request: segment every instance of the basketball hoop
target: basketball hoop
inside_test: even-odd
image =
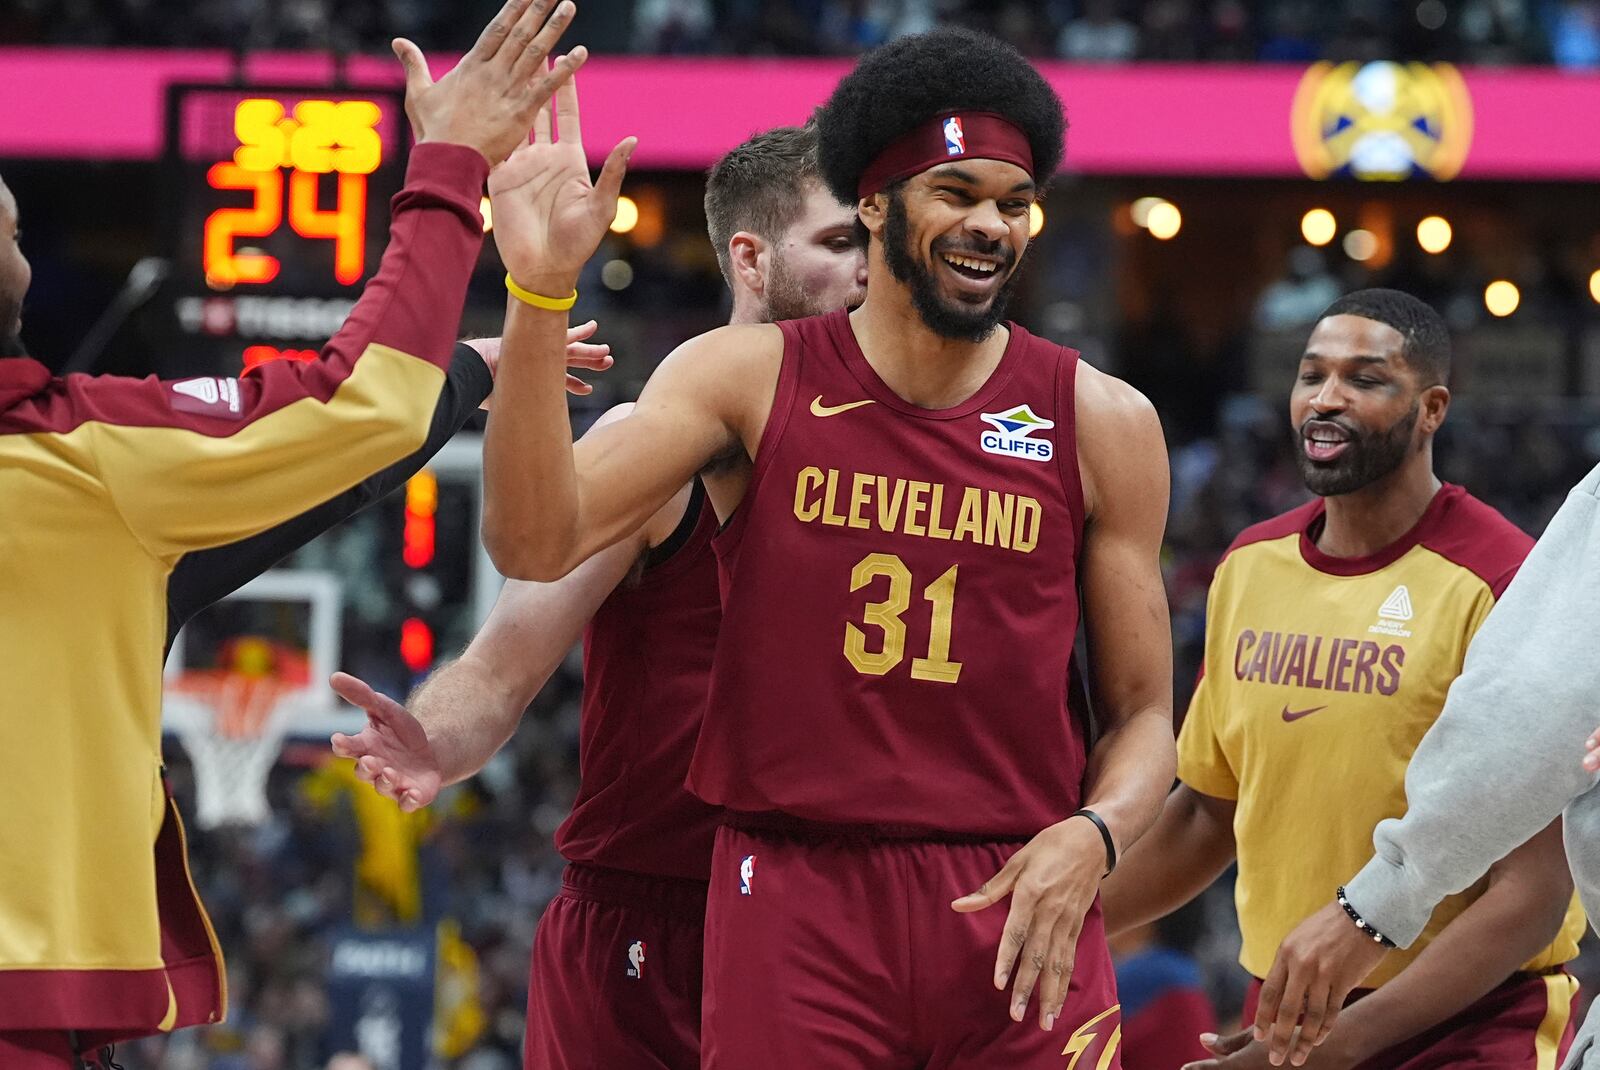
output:
[[[280,676],[252,674],[226,669],[205,669],[182,672],[168,683],[168,706],[196,706],[189,717],[173,718],[177,735],[193,763],[198,803],[197,824],[206,829],[228,824],[259,825],[270,816],[266,793],[268,776],[279,755],[289,724],[293,698],[305,692],[305,682]]]

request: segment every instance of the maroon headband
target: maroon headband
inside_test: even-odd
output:
[[[1003,116],[987,112],[957,112],[930,118],[889,144],[869,165],[858,182],[858,197],[865,198],[879,192],[891,183],[952,160],[977,158],[998,160],[1016,164],[1033,176],[1033,160],[1029,141],[1020,128]]]

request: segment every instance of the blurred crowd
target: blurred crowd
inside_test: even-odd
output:
[[[1600,67],[1600,0],[1098,0],[584,0],[573,36],[600,51],[664,54],[848,55],[939,24],[967,25],[1000,35],[1031,56],[1106,63],[1138,61],[1293,62],[1409,58],[1491,65],[1548,64],[1577,69]],[[0,11],[0,45],[29,43],[106,46],[377,50],[395,35],[410,36],[435,48],[464,47],[492,4],[485,0],[172,0],[11,0]]]

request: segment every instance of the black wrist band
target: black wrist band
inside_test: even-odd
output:
[[[1084,808],[1075,811],[1068,817],[1084,817],[1090,820],[1097,828],[1103,840],[1106,853],[1107,863],[1105,872],[1102,876],[1109,876],[1115,869],[1117,862],[1117,852],[1114,840],[1108,827],[1102,818],[1092,810]]]
[[[1355,909],[1347,898],[1345,888],[1341,885],[1337,890],[1337,901],[1359,930],[1371,937],[1373,941],[1387,948],[1394,949],[1398,946],[1394,941],[1380,933],[1367,922]]]

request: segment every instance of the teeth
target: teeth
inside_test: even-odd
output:
[[[951,264],[965,268],[986,273],[991,273],[996,270],[997,265],[990,262],[980,261],[965,257],[948,254],[944,254],[944,258]]]

